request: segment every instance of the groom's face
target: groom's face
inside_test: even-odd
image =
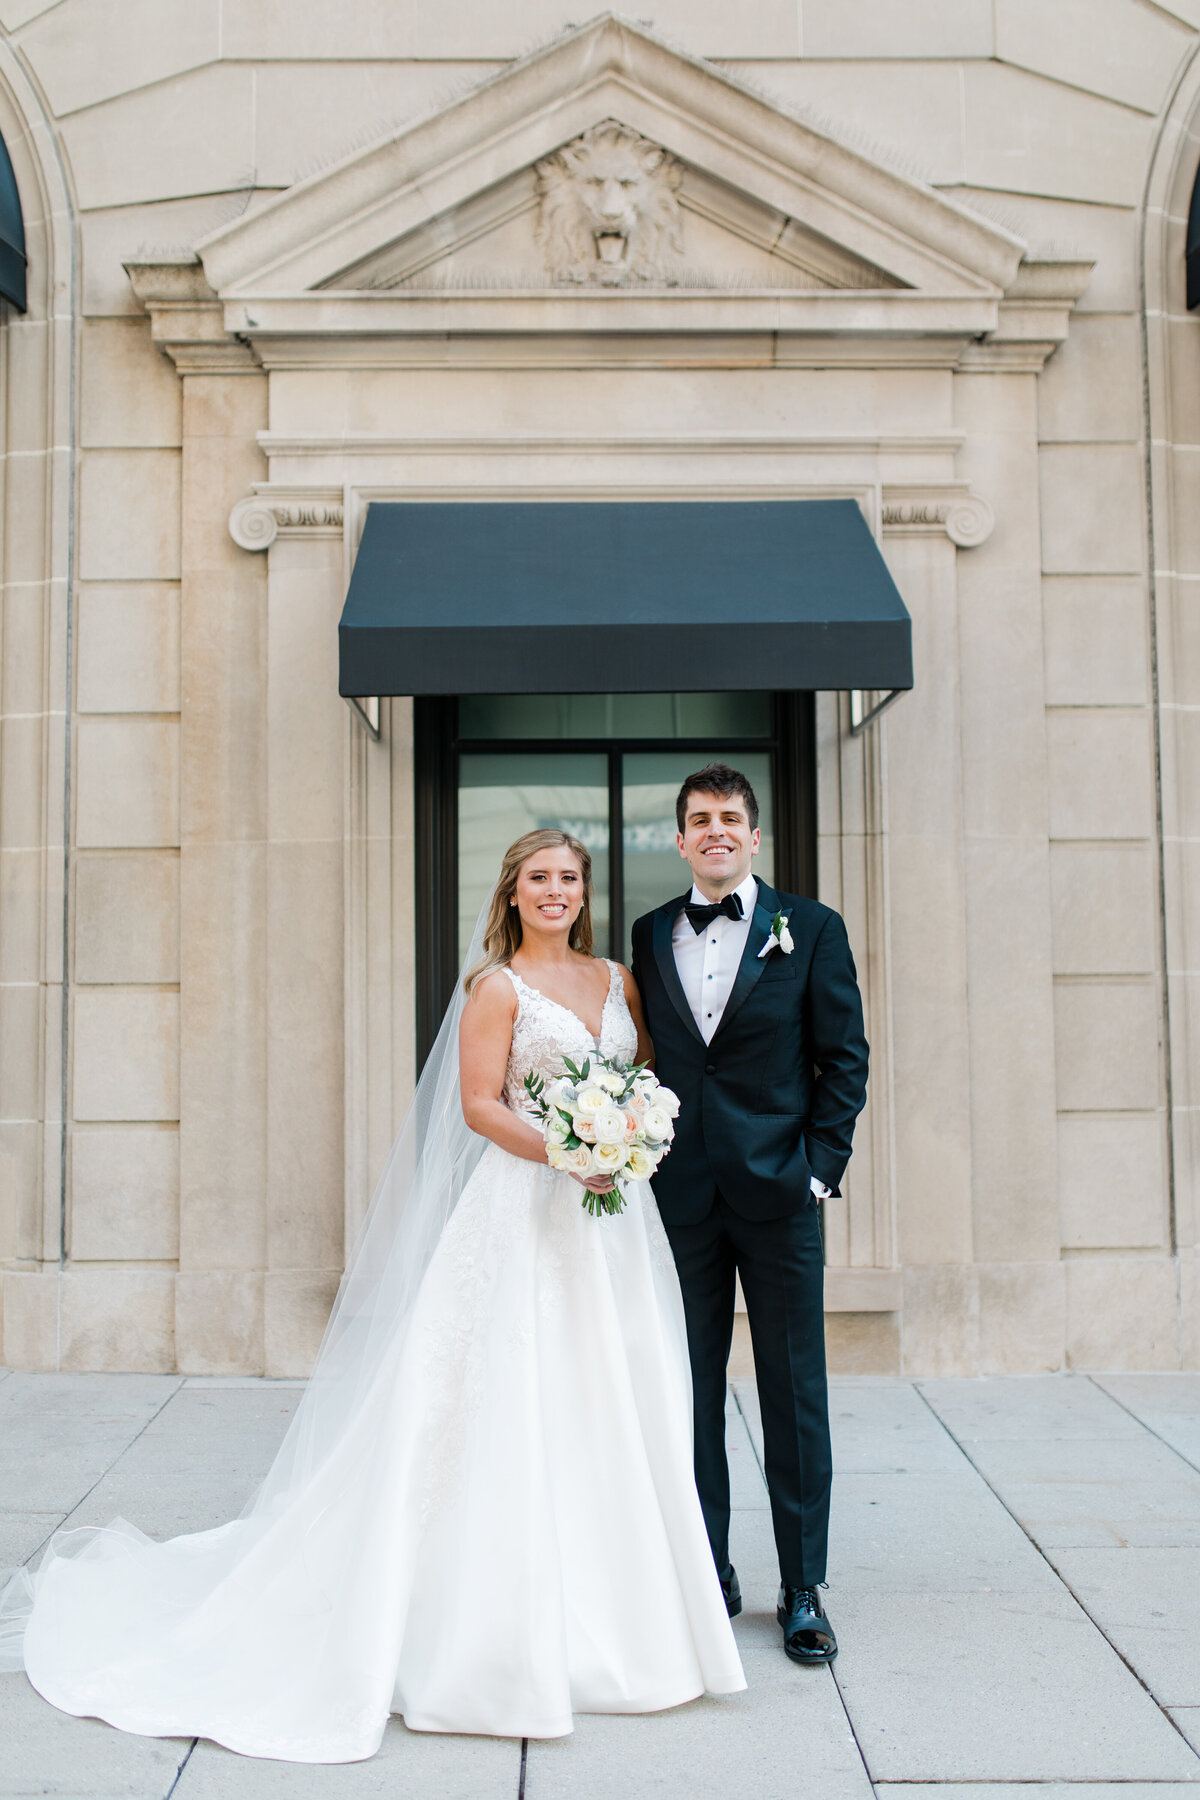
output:
[[[739,796],[724,797],[695,790],[689,794],[686,802],[684,831],[676,839],[681,857],[688,862],[698,888],[711,899],[719,899],[739,886],[750,871],[751,863],[760,846],[760,830],[750,826],[744,800]]]

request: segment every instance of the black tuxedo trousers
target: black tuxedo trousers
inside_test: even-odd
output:
[[[682,898],[638,920],[633,930],[633,964],[655,1049],[657,1074],[681,1099],[675,1142],[654,1179],[655,1194],[675,1258],[685,1309],[694,1390],[696,1479],[715,1560],[721,1574],[729,1565],[730,1494],[725,1445],[726,1372],[734,1319],[735,1277],[740,1274],[751,1334],[764,1438],[765,1466],[782,1580],[803,1587],[825,1578],[831,1472],[823,1314],[823,1257],[819,1208],[811,1192],[811,1174],[836,1193],[850,1153],[854,1122],[865,1100],[868,1055],[856,976],[843,922],[830,908],[760,885],[745,951],[717,1032],[705,1045],[680,984],[671,941]],[[777,912],[785,912],[794,948],[759,957]]]

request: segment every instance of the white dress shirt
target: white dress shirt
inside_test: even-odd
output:
[[[748,938],[750,925],[758,896],[758,882],[751,874],[734,891],[741,901],[743,917],[737,921],[719,913],[702,932],[696,932],[682,907],[674,925],[672,939],[674,957],[683,990],[704,1043],[711,1043],[731,993]],[[811,1178],[812,1191],[820,1198],[826,1198],[832,1191],[815,1177]],[[688,903],[699,905],[711,904],[694,883]]]
[[[699,1031],[707,1044],[712,1041],[730,995],[746,944],[759,886],[750,874],[735,891],[742,904],[743,916],[739,921],[719,914],[702,932],[696,932],[682,908],[675,923],[672,938],[675,960],[683,989]],[[710,903],[694,884],[688,903],[704,906]]]

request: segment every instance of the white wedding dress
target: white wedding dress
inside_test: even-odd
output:
[[[156,1544],[123,1521],[42,1564],[24,1634],[24,1664],[33,1686],[57,1707],[148,1735],[204,1736],[245,1754],[308,1762],[351,1761],[374,1754],[391,1711],[420,1731],[549,1737],[571,1732],[573,1712],[648,1712],[745,1686],[692,1478],[690,1379],[682,1304],[670,1251],[649,1187],[631,1187],[622,1214],[592,1218],[573,1179],[488,1145],[438,1240],[409,1314],[334,1449],[279,1500],[219,1529]],[[595,1050],[632,1060],[637,1035],[613,964],[598,1047],[579,1018],[509,973],[519,1000],[504,1091],[509,1106],[523,1106],[525,1073],[562,1074],[562,1060]]]

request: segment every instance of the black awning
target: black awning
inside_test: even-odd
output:
[[[22,312],[26,311],[26,249],[22,209],[15,176],[6,146],[0,136],[0,296],[8,300]]]
[[[912,687],[911,620],[858,506],[852,499],[756,502],[372,503],[338,630],[342,696],[625,691],[904,689]]]

